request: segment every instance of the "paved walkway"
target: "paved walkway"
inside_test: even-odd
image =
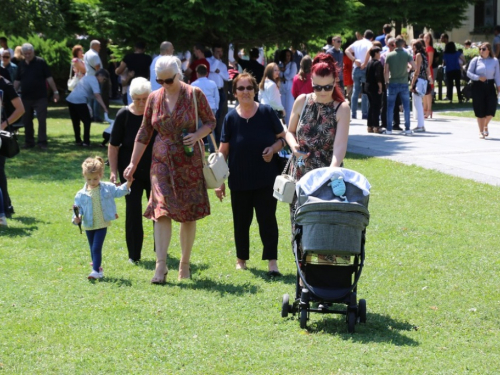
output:
[[[370,156],[385,158],[410,165],[415,165],[453,175],[500,187],[500,123],[492,121],[489,126],[490,135],[486,140],[480,139],[476,119],[440,116],[438,112],[433,114],[435,118],[425,120],[426,133],[417,133],[410,137],[400,135],[396,131],[391,135],[383,135],[367,133],[366,120],[360,120],[362,114],[358,111],[358,119],[351,122],[348,148],[349,152]],[[416,121],[411,119],[411,128],[416,127]],[[401,125],[405,121],[401,119]]]

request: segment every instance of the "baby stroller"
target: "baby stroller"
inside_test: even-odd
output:
[[[301,328],[305,328],[311,312],[326,314],[345,314],[349,333],[354,333],[356,322],[366,323],[366,300],[362,299],[357,302],[357,284],[362,272],[365,256],[365,234],[369,219],[368,207],[370,184],[363,175],[349,169],[328,167],[316,169],[303,176],[296,186],[297,200],[294,221],[295,227],[292,243],[297,269],[296,289],[295,300],[290,305],[288,293],[283,296],[281,317],[287,317],[289,313],[298,314]],[[347,308],[334,308],[335,304],[346,304]]]

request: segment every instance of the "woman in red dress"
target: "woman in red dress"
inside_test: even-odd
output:
[[[432,67],[435,50],[433,47],[433,38],[431,33],[427,33],[424,35],[425,49],[427,55],[427,59],[429,66],[432,78],[432,82],[434,82],[434,70]],[[432,89],[430,94],[424,96],[423,105],[424,103],[424,117],[428,119],[429,115],[432,119],[432,95],[434,91],[434,83],[432,83],[431,86]]]
[[[155,67],[157,82],[163,87],[150,94],[147,101],[142,125],[137,134],[130,164],[124,172],[125,178],[131,178],[153,134],[155,129],[158,133],[154,141],[151,168],[151,196],[144,216],[155,221],[154,237],[155,236],[156,266],[155,275],[151,281],[155,284],[164,284],[168,272],[166,261],[172,230],[172,219],[180,223],[180,241],[182,252],[179,267],[178,280],[190,277],[189,261],[196,231],[196,221],[210,214],[210,206],[202,170],[204,153],[198,145],[201,139],[211,133],[216,123],[215,118],[206,98],[202,91],[181,81],[181,61],[175,56],[164,56],[157,60]],[[194,98],[196,94],[198,115],[203,125],[197,127]],[[194,155],[188,156],[184,150],[185,146],[194,148]],[[183,130],[187,131],[188,135],[183,137]]]

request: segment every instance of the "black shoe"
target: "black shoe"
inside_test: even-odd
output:
[[[278,271],[269,271],[268,274],[269,277],[280,277],[283,275]]]
[[[404,130],[399,126],[401,125],[394,125],[392,130],[396,130],[400,131]]]
[[[12,206],[10,206],[5,209],[5,214],[7,218],[12,218],[12,214],[15,214],[14,207]]]
[[[33,144],[27,144],[27,143],[23,145],[22,148],[23,149],[31,149],[35,147],[35,145]]]
[[[39,144],[38,147],[42,150],[47,150],[48,146],[47,144]]]

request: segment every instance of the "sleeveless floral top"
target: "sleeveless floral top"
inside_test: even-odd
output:
[[[296,129],[296,138],[301,151],[311,154],[303,160],[303,164],[295,162],[292,166],[292,175],[297,181],[308,172],[314,169],[330,166],[333,158],[333,149],[337,128],[336,112],[342,103],[335,104],[334,101],[325,104],[315,102],[312,94],[306,97],[306,105],[303,112]]]

